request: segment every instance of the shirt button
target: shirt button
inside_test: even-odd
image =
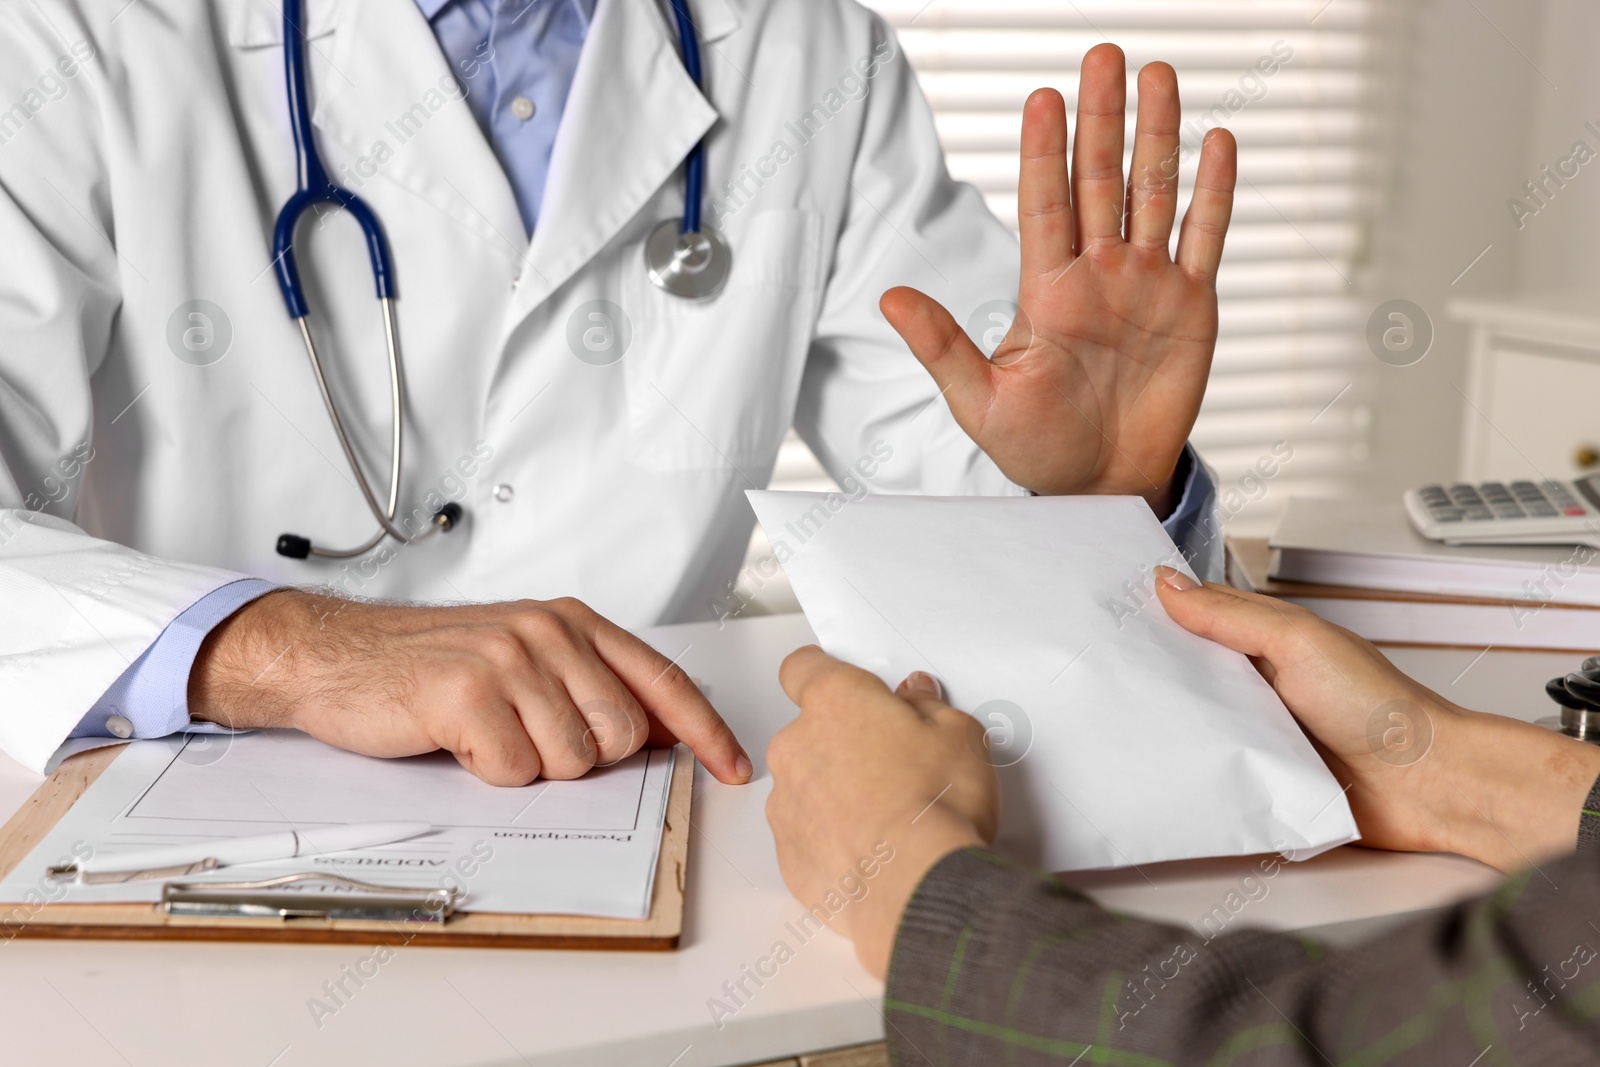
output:
[[[492,492],[496,500],[503,503],[511,501],[514,497],[514,488],[509,484],[501,483],[494,486]]]
[[[517,96],[511,103],[511,110],[514,117],[521,121],[528,121],[535,115],[536,106],[532,100],[525,96]]]
[[[134,731],[132,722],[124,716],[119,714],[114,714],[107,717],[105,727],[108,733],[120,739],[127,739],[131,737]]]

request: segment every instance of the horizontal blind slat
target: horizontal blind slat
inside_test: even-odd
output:
[[[1189,64],[1217,69],[1249,69],[1260,59],[1307,63],[1313,59],[1318,67],[1358,67],[1367,61],[1367,43],[1360,33],[1321,33],[1295,41],[1275,30],[1173,32],[1117,28],[1116,41],[1134,66],[1161,57],[1178,69]],[[913,66],[932,70],[965,69],[992,71],[1010,69],[1035,61],[1035,66],[1076,68],[1083,54],[1108,38],[1103,32],[1088,28],[1059,29],[1046,26],[1031,26],[1013,30],[965,29],[956,32],[907,27],[896,34]]]
[[[1037,0],[1027,3],[972,0],[869,0],[869,4],[896,27],[915,26],[949,29],[972,29],[1043,25],[1130,28],[1193,29],[1203,31],[1225,28],[1256,29],[1267,25],[1301,32],[1312,25],[1330,30],[1359,28],[1367,24],[1373,5],[1365,0],[1343,0],[1333,5],[1324,0],[1286,0],[1282,2],[1244,2],[1240,0],[1188,0],[1156,2],[1137,0],[1072,0]]]
[[[1127,52],[1130,145],[1139,65],[1160,58],[1177,68],[1183,96],[1183,142],[1192,147],[1211,126],[1227,125],[1239,140],[1241,178],[1218,286],[1220,331],[1206,399],[1192,437],[1218,475],[1226,520],[1251,529],[1269,529],[1271,513],[1287,493],[1339,491],[1362,453],[1367,415],[1356,386],[1366,355],[1362,341],[1365,312],[1350,283],[1365,243],[1369,183],[1378,171],[1372,147],[1376,30],[1390,16],[1373,0],[1070,0],[867,0],[895,29],[932,109],[953,177],[976,186],[997,216],[1014,229],[1021,106],[1033,89],[1053,85],[1074,109],[1082,53],[1105,39],[1116,41]],[[780,453],[776,480],[820,488],[828,481],[796,437]],[[1293,458],[1265,481],[1259,470],[1278,441],[1292,442]],[[1179,169],[1180,210],[1187,204],[1198,159],[1191,150]]]
[[[1179,71],[1181,98],[1187,107],[1204,110],[1222,105],[1227,94],[1237,91],[1248,99],[1247,110],[1283,107],[1361,107],[1367,87],[1364,71],[1297,67],[1291,63],[1263,81],[1264,89],[1246,80],[1243,64],[1219,71],[1187,66]],[[1078,70],[1075,65],[1024,71],[945,70],[935,69],[919,70],[919,80],[932,106],[941,113],[981,110],[1003,111],[1015,116],[1030,93],[1041,86],[1060,90],[1071,108],[1076,106]],[[1129,102],[1137,101],[1137,68],[1131,68],[1128,77]]]

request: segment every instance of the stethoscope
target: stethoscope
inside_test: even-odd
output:
[[[365,542],[350,549],[331,549],[314,545],[309,538],[291,533],[280,534],[275,548],[280,555],[298,559],[314,556],[343,559],[363,555],[390,536],[406,546],[458,526],[465,512],[455,501],[439,508],[421,530],[413,534],[395,521],[402,466],[403,416],[403,376],[395,301],[394,272],[388,243],[376,214],[360,197],[332,181],[316,149],[305,72],[304,0],[282,0],[286,89],[297,162],[298,188],[279,211],[274,230],[274,268],[289,314],[298,325],[326,410],[359,488],[380,528]],[[391,464],[387,497],[381,504],[357,457],[310,330],[308,309],[293,254],[294,229],[305,212],[320,204],[335,204],[350,212],[364,234],[384,325],[391,400]],[[708,299],[721,291],[730,273],[731,253],[724,239],[701,223],[704,194],[704,141],[698,141],[686,159],[684,218],[662,222],[645,242],[646,269],[651,282],[670,294],[692,300]],[[698,89],[703,83],[697,35],[684,0],[671,0],[686,70]]]
[[[1600,656],[1591,656],[1583,661],[1579,671],[1549,681],[1546,685],[1546,692],[1561,708],[1559,716],[1538,720],[1540,724],[1580,740],[1600,745]]]

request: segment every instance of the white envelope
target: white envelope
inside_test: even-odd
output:
[[[1151,568],[1159,563],[1190,569],[1145,502],[1137,497],[949,498],[765,492],[747,494],[813,628],[827,652],[874,672],[892,686],[918,668],[940,678],[949,701],[984,723],[1003,786],[1000,852],[1054,871],[1127,866],[1187,858],[1279,852],[1301,860],[1359,836],[1342,790],[1280,700],[1244,656],[1180,629],[1155,598]]]

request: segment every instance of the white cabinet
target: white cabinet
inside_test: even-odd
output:
[[[1568,478],[1600,471],[1600,299],[1586,304],[1527,301],[1472,301],[1457,301],[1448,308],[1452,317],[1469,325],[1469,367],[1464,401],[1460,479],[1471,481],[1522,478]]]

